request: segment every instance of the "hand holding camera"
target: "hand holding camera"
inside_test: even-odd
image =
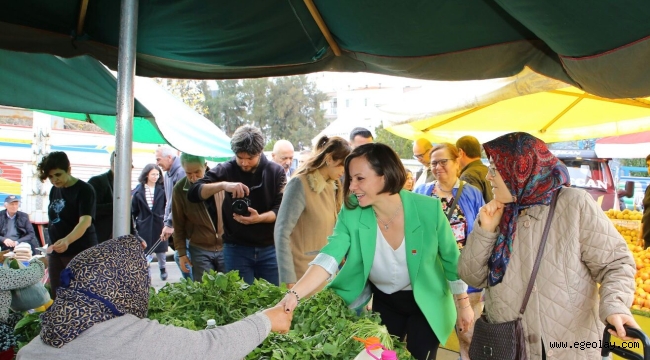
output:
[[[246,198],[249,194],[249,188],[245,185],[243,183],[235,182],[228,182],[225,187],[224,190],[232,194],[232,197],[236,199],[237,198],[245,198],[245,200],[248,200],[250,206],[250,202],[251,201]]]
[[[253,208],[249,207],[248,206],[246,210],[248,213],[248,215],[244,215],[236,213],[233,214],[234,219],[238,222],[242,224],[247,225],[254,224],[260,222],[260,217],[258,211]],[[233,212],[235,211],[233,205]],[[234,201],[233,204],[234,206]]]

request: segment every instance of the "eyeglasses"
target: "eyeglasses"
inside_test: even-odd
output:
[[[421,153],[423,154],[414,154],[413,158],[417,160],[422,160],[425,154],[426,153]]]
[[[497,170],[494,164],[495,163],[490,163],[490,165],[488,167],[488,173],[491,177],[495,178],[497,173]]]
[[[431,168],[436,168],[438,164],[440,164],[442,168],[446,166],[448,161],[452,159],[442,159],[437,161],[433,160],[430,163]]]

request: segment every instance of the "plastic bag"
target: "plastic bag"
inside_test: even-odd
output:
[[[47,303],[51,300],[49,293],[42,283],[38,282],[30,286],[21,289],[11,290],[12,298],[10,307],[13,311],[20,312],[40,307]],[[27,267],[21,262],[16,261],[19,269],[23,269]],[[9,262],[13,260],[7,258],[4,265],[8,267],[10,266]]]

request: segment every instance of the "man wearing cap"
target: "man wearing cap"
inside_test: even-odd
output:
[[[4,203],[5,210],[0,211],[0,246],[1,250],[14,249],[19,243],[29,243],[33,252],[37,245],[34,230],[27,214],[18,210],[20,203],[19,198],[14,195],[10,195],[5,198]]]

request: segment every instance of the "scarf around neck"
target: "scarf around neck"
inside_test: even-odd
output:
[[[498,171],[512,195],[516,197],[514,202],[506,204],[499,226],[499,233],[491,255],[488,261],[489,272],[488,279],[488,285],[493,286],[499,284],[503,279],[512,251],[512,244],[515,237],[519,212],[524,209],[537,205],[550,205],[553,193],[562,187],[570,185],[570,178],[566,166],[550,152],[546,144],[541,140],[527,133],[517,132],[505,135],[488,142],[483,145],[488,158],[492,160]]]

